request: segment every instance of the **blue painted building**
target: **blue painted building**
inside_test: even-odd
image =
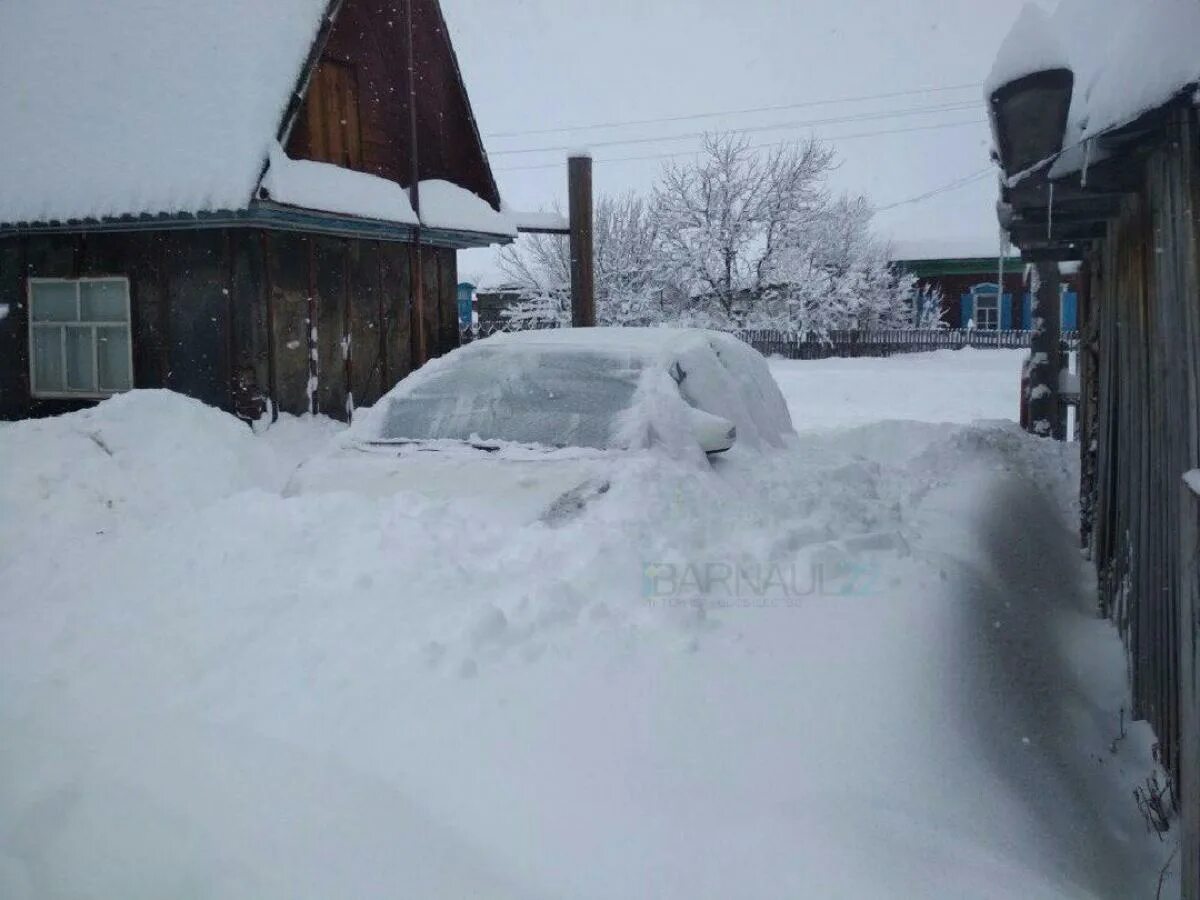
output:
[[[959,321],[964,325],[970,321],[980,330],[1030,330],[1032,326],[1032,293],[1026,290],[1019,294],[1019,304],[1014,302],[1014,294],[1008,290],[1000,298],[998,284],[994,282],[981,282],[960,295]],[[1062,286],[1061,315],[1061,330],[1073,331],[1078,329],[1078,293],[1065,282]]]
[[[468,328],[472,325],[473,315],[473,303],[476,286],[468,282],[462,282],[457,285],[457,299],[458,317],[460,328]]]
[[[921,290],[914,304],[914,321],[921,321],[920,303],[928,301],[930,290],[941,295],[943,323],[952,328],[964,328],[972,324],[980,330],[1028,330],[1032,325],[1032,298],[1024,282],[1025,265],[1018,255],[1010,255],[1003,260],[1003,292],[999,284],[1001,262],[999,253],[987,245],[991,242],[940,241],[936,242],[898,242],[893,244],[892,261],[895,266],[916,276]],[[1063,272],[1062,329],[1069,331],[1078,328],[1078,298],[1075,272]]]

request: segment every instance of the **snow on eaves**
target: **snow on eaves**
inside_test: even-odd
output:
[[[270,152],[270,164],[260,186],[272,202],[302,208],[408,225],[418,224],[407,190],[394,181],[326,163],[288,158],[276,142]],[[426,227],[514,237],[517,229],[509,216],[495,211],[486,201],[465,189],[443,180],[426,180],[419,184],[421,213],[420,224]]]
[[[1141,115],[1168,102],[1185,89],[1200,82],[1200,54],[1197,50],[1197,41],[1200,36],[1200,3],[1195,0],[1145,0],[1133,15],[1126,12],[1120,27],[1111,31],[1109,43],[1100,53],[1099,60],[1085,61],[1095,75],[1081,86],[1077,83],[1074,101],[1080,106],[1071,118],[1080,124],[1079,139],[1085,140],[1132,121]]]
[[[1069,65],[1076,78],[1063,149],[1050,172],[1053,179],[1075,172],[1101,160],[1106,152],[1102,146],[1088,145],[1090,140],[1131,122],[1146,113],[1165,104],[1200,81],[1200,58],[1195,49],[1196,35],[1200,34],[1200,2],[1193,0],[1061,0],[1051,18],[1028,5],[1002,47],[986,87],[988,95],[1001,85],[1038,69]]]
[[[328,0],[210,0],[188,3],[172,0],[17,0],[0,4],[0,117],[0,222],[14,223],[243,209],[249,203],[291,93],[318,30]]]
[[[567,218],[561,213],[557,211],[541,211],[513,210],[502,202],[501,209],[502,213],[511,219],[515,226],[520,229],[543,230],[566,230],[570,227]]]
[[[417,221],[406,190],[397,183],[374,175],[342,168],[331,164],[304,160],[291,160],[276,143],[271,150],[269,167],[260,185],[271,201],[292,206],[405,224],[416,225]]]
[[[509,216],[494,209],[484,200],[471,192],[450,182],[442,180],[426,180],[419,183],[420,217],[424,227],[516,237],[516,227]]]
[[[1023,8],[1000,48],[990,73],[985,82],[985,96],[989,98],[998,89],[1023,77],[1042,71],[1069,66],[1068,56],[1060,43],[1049,18],[1041,8],[1029,1]]]

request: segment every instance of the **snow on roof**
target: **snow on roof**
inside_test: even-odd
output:
[[[566,217],[556,211],[520,211],[511,209],[502,204],[502,212],[510,218],[518,229],[545,230],[569,230],[569,223]]]
[[[1069,66],[1068,57],[1058,38],[1049,18],[1041,8],[1029,1],[1022,9],[1018,17],[1001,46],[985,85],[985,96],[990,97],[996,90],[1004,85],[1040,71]]]
[[[895,261],[920,261],[989,258],[1000,258],[999,239],[996,237],[974,237],[976,238],[935,239],[902,241],[893,241],[891,245],[890,260]]]
[[[1119,26],[1109,31],[1107,44],[1081,49],[1079,66],[1095,72],[1081,87],[1077,81],[1071,119],[1079,128],[1078,139],[1083,140],[1128,123],[1144,113],[1167,102],[1186,88],[1200,82],[1200,57],[1196,44],[1200,29],[1200,4],[1195,0],[1143,0],[1132,13],[1122,4]],[[1096,56],[1086,59],[1088,49]]]
[[[271,149],[269,167],[261,183],[272,201],[300,207],[406,224],[418,224],[406,191],[395,182],[373,175],[342,168],[331,164],[288,158],[277,143]]]
[[[516,237],[516,227],[510,217],[493,209],[487,202],[470,191],[444,180],[426,180],[419,183],[420,212],[422,224],[431,228],[439,228]]]
[[[136,214],[183,213],[245,208],[250,201],[290,95],[318,30],[328,0],[276,0],[248,3],[243,0],[208,0],[186,3],[169,0],[20,0],[0,4],[0,122],[0,222],[84,219]]]
[[[1067,64],[1076,75],[1063,152],[1050,172],[1052,178],[1067,174],[1101,158],[1102,148],[1084,150],[1084,141],[1127,124],[1200,82],[1200,58],[1195,49],[1196,34],[1200,34],[1200,4],[1195,0],[1061,0],[1051,18],[1027,6],[1002,47],[986,86],[989,94],[999,85],[1034,70]]]

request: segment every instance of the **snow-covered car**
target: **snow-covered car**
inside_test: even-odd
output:
[[[533,331],[497,335],[454,351],[404,379],[348,430],[337,450],[304,463],[288,485],[289,494],[346,491],[381,495],[412,491],[438,501],[465,496],[487,504],[493,513],[518,522],[566,517],[609,489],[612,478],[634,451],[646,451],[699,461],[734,447],[758,450],[783,447],[794,433],[787,405],[762,356],[732,335],[692,329],[646,328],[594,328]]]

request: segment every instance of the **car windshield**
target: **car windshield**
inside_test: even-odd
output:
[[[561,447],[584,447],[605,449],[611,446],[618,415],[630,407],[639,376],[640,363],[606,354],[583,352],[507,352],[501,349],[479,348],[391,399],[380,436],[381,440],[488,440]]]

